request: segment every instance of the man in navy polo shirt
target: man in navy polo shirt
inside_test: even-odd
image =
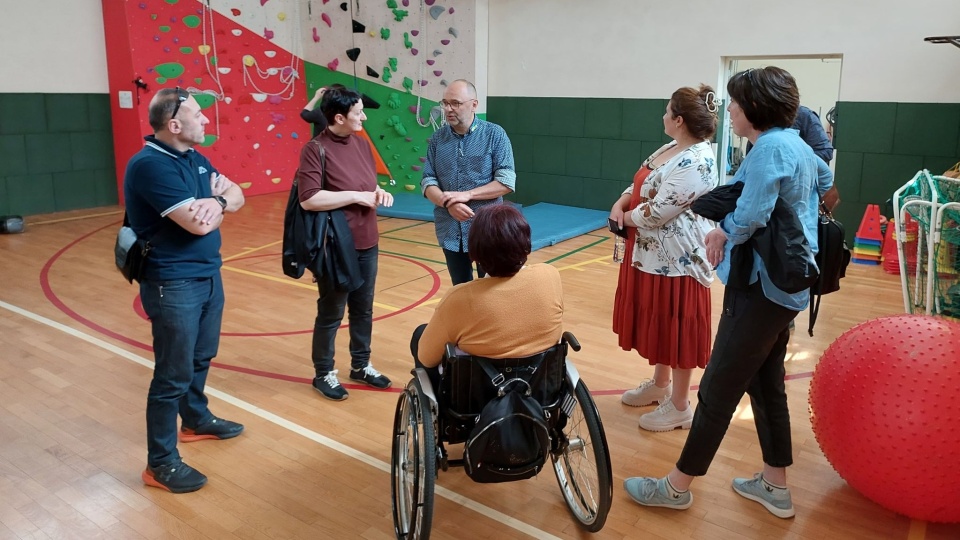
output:
[[[177,416],[181,416],[180,442],[237,437],[244,426],[212,415],[203,389],[211,360],[217,354],[224,300],[221,276],[220,228],[226,212],[236,212],[245,202],[241,188],[219,173],[208,159],[192,148],[204,141],[204,128],[209,122],[194,98],[178,87],[160,90],[149,104],[149,120],[155,134],[147,137],[145,147],[130,159],[126,169],[124,187],[127,214],[133,230],[152,245],[140,284],[140,298],[152,325],[155,368],[147,399],[148,464],[141,476],[145,484],[177,493],[196,491],[206,483],[206,476],[183,462],[177,449]]]

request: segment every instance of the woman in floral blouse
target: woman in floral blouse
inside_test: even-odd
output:
[[[613,328],[624,351],[634,349],[655,367],[654,377],[622,395],[622,402],[631,406],[645,406],[660,402],[656,410],[640,416],[639,427],[652,431],[669,431],[676,428],[689,429],[694,415],[688,399],[693,368],[704,368],[710,355],[711,333],[711,301],[709,289],[714,277],[713,268],[705,257],[704,237],[713,227],[711,222],[693,213],[689,208],[692,202],[718,184],[715,158],[709,141],[716,131],[718,102],[712,88],[701,84],[699,89],[687,87],[678,89],[667,104],[663,120],[665,133],[675,140],[660,148],[644,161],[634,178],[634,182],[613,205],[610,216],[618,225],[627,227],[628,235],[614,305]]]

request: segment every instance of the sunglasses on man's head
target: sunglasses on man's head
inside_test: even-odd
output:
[[[177,100],[170,119],[174,119],[176,116],[182,103],[186,101],[189,97],[183,95],[180,87],[178,85],[175,90],[177,95]]]

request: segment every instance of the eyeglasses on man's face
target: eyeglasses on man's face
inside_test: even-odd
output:
[[[181,94],[181,89],[178,85],[175,90],[177,95],[177,100],[170,119],[174,119],[176,116],[182,103],[188,99],[188,97]]]
[[[448,100],[445,99],[440,101],[440,105],[445,108],[458,109],[463,106],[463,105],[472,101],[476,101],[475,99],[467,100],[468,101]]]

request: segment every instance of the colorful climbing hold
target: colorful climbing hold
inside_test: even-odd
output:
[[[361,48],[354,48],[346,50],[346,54],[348,58],[352,61],[356,61],[359,56],[361,52]]]
[[[436,60],[431,59],[427,59],[426,61],[427,65],[431,66],[434,65],[435,61]]]
[[[397,1],[393,0],[387,0],[386,5],[389,9],[394,9],[398,7]]]
[[[405,48],[410,49],[413,45],[412,41],[410,41],[409,37],[409,33],[404,32],[406,33],[403,34],[404,38],[404,44]]]
[[[453,27],[451,27],[448,29],[448,33],[456,38],[460,37],[459,36],[459,33],[457,29]]]
[[[176,78],[180,76],[184,73],[184,67],[181,63],[174,62],[160,64],[155,66],[155,70],[160,76],[168,78]]]
[[[189,15],[182,19],[183,24],[190,28],[195,28],[199,27],[201,23],[201,19],[194,15]]]
[[[179,49],[182,54],[190,54],[194,51],[192,47],[184,46]]]
[[[325,13],[324,13],[322,14],[321,15],[321,19],[329,26],[327,27],[332,27],[332,23],[331,19],[329,15]]]
[[[402,84],[403,88],[407,90],[408,92],[412,92],[413,82],[413,80],[408,77],[404,77]]]
[[[415,56],[417,55],[419,51],[415,48],[411,48],[410,50],[412,55]]]
[[[192,94],[197,102],[201,109],[206,109],[213,105],[216,99],[214,95],[203,93],[198,93],[196,94]]]
[[[248,67],[252,67],[255,63],[255,58],[251,55],[244,55],[242,59],[243,64]]]
[[[336,71],[339,64],[339,60],[340,59],[336,58],[327,64],[328,69],[332,71]]]
[[[398,67],[398,59],[395,57],[389,57],[388,59],[388,63],[390,67],[394,72],[397,71]]]
[[[432,6],[429,11],[430,16],[435,20],[439,19],[438,18],[446,9],[441,6]]]
[[[312,37],[314,42],[317,43],[320,41],[320,38],[316,27],[312,27]]]
[[[236,8],[232,8],[231,11],[232,15],[236,17],[241,15],[241,11],[240,10]]]
[[[387,28],[381,28],[380,31],[380,35],[383,40],[385,40],[389,39],[390,35],[390,30]]]
[[[165,33],[170,31],[171,30],[170,26],[162,25],[164,26],[160,26],[159,29],[160,31]]]
[[[395,109],[399,109],[401,102],[400,96],[397,92],[393,92],[389,95],[387,104],[390,108]]]
[[[394,15],[395,21],[400,22],[408,15],[408,11],[405,10],[395,9],[393,10],[392,10]]]
[[[449,39],[442,39],[441,42],[444,45],[449,45],[450,41]]]
[[[392,77],[392,72],[390,68],[388,67],[384,67],[384,70],[382,76],[382,80],[387,83],[389,83]]]
[[[197,49],[200,54],[203,55],[207,55],[210,51],[210,46],[208,45],[202,44],[204,45],[199,45]]]
[[[440,70],[435,70],[434,69],[433,74],[438,77],[442,75],[442,71]]]
[[[286,13],[284,12],[279,12],[277,15],[278,20],[283,21],[286,19]]]
[[[269,40],[273,39],[274,35],[273,31],[266,28],[264,28],[264,30],[263,34],[265,39]]]

